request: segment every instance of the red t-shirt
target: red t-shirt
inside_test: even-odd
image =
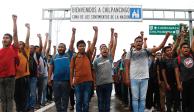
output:
[[[16,70],[16,61],[18,57],[18,49],[16,48],[12,45],[10,47],[6,48],[1,48],[0,51],[0,76],[1,78],[6,77],[15,76]]]

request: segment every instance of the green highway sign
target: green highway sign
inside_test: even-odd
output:
[[[178,25],[149,25],[149,34],[152,35],[164,35],[167,33],[165,32],[170,32],[171,35],[178,34],[179,32],[180,26]]]

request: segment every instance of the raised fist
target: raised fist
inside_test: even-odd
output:
[[[31,24],[27,23],[25,25],[26,28],[30,29],[30,25]]]
[[[72,30],[74,34],[76,32],[76,28],[73,27]]]
[[[14,15],[13,13],[12,17],[13,21],[16,21],[17,19],[17,15]]]
[[[97,26],[93,26],[93,30],[96,31],[98,31],[98,27]]]

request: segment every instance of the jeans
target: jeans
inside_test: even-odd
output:
[[[178,90],[177,89],[177,85],[175,84],[170,84],[171,90],[167,90],[166,93],[166,100],[167,112],[171,112],[171,108],[173,107],[173,112],[177,112],[179,108],[180,104],[180,94]]]
[[[47,81],[48,77],[46,76],[39,76],[38,79],[38,102],[36,103],[41,104],[45,104],[46,102],[46,93]]]
[[[28,97],[28,101],[27,108],[30,109],[34,109],[36,102],[36,95],[37,81],[37,77],[29,77],[29,90],[30,88],[29,93],[30,95]]]
[[[110,105],[111,99],[112,87],[112,83],[108,84],[106,84],[97,86],[96,90],[98,99],[98,106],[99,112],[110,112]]]
[[[29,78],[30,77],[26,76],[24,77],[23,77],[16,79],[15,84],[15,92],[14,97],[16,105],[16,110],[19,112],[26,112],[27,110],[27,100],[29,93]]]
[[[92,86],[92,82],[86,82],[79,84],[75,85],[75,89],[76,103],[76,112],[88,112],[89,110],[89,102],[91,91]]]
[[[2,112],[13,112],[14,102],[14,98],[15,82],[15,77],[11,77],[7,78],[0,78],[0,94],[1,104]]]
[[[70,82],[68,81],[53,81],[53,85],[54,99],[57,111],[58,112],[67,112],[68,105],[70,92],[71,87],[70,86]]]
[[[133,112],[144,112],[145,106],[145,102],[146,96],[148,85],[148,79],[131,79],[131,84],[132,98]]]

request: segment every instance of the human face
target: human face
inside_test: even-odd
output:
[[[58,53],[60,54],[64,54],[66,50],[66,48],[65,44],[59,44],[58,49]]]
[[[87,46],[83,43],[82,43],[78,45],[78,52],[80,53],[84,53],[85,51],[85,47]]]
[[[137,38],[135,41],[135,47],[137,50],[141,50],[142,49],[143,41],[141,38]]]
[[[12,41],[10,37],[8,35],[4,35],[3,38],[2,43],[4,48],[5,47],[9,47],[11,45]]]
[[[32,44],[30,47],[30,51],[31,55],[33,52],[34,54],[35,48]]]
[[[183,45],[181,49],[182,54],[185,55],[189,55],[190,53],[190,47],[187,45]]]
[[[105,45],[101,47],[100,50],[101,54],[103,57],[107,57],[108,55],[108,49],[106,45]]]
[[[20,49],[24,48],[25,44],[23,43],[25,42],[19,41],[19,47]]]
[[[168,58],[172,57],[172,48],[167,48],[165,51],[165,56],[170,57]]]

